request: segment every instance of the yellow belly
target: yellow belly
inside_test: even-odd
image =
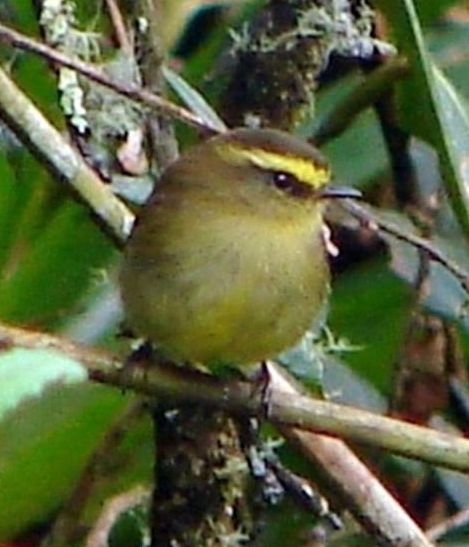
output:
[[[273,357],[281,351],[295,344],[309,327],[321,308],[328,289],[328,271],[319,228],[321,220],[319,215],[315,218],[307,217],[285,226],[264,225],[258,222],[241,221],[234,219],[231,226],[223,218],[223,226],[218,226],[216,221],[195,223],[191,230],[181,229],[169,220],[164,228],[166,236],[158,243],[160,229],[153,232],[152,253],[145,256],[146,235],[139,239],[138,227],[130,245],[121,276],[122,295],[130,323],[140,334],[151,339],[174,359],[207,364],[218,363],[247,364]],[[169,238],[172,243],[171,248],[166,243]]]

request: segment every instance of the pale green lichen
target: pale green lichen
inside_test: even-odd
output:
[[[352,4],[344,0],[334,0],[329,2],[297,0],[279,3],[271,1],[249,25],[245,25],[237,32],[231,31],[233,56],[237,59],[227,91],[224,115],[231,125],[272,126],[289,130],[314,115],[314,94],[318,78],[327,66],[333,53],[346,57],[369,58],[377,53],[388,54],[393,52],[391,46],[373,38],[374,13],[364,0],[358,0]]]
[[[45,36],[48,43],[55,46],[62,45],[70,29],[76,23],[75,14],[75,3],[68,0],[44,0],[42,4],[42,8],[39,21],[44,30]]]
[[[69,118],[70,122],[77,130],[81,134],[85,133],[89,126],[86,116],[86,109],[83,103],[84,93],[79,84],[77,73],[70,69],[64,68],[59,71],[58,87],[60,92],[60,105],[65,115]]]

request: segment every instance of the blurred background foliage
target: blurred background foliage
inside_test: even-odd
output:
[[[414,284],[418,262],[416,251],[397,241],[378,242],[372,234],[343,219],[333,217],[333,232],[344,253],[333,263],[334,280],[328,325],[342,351],[327,354],[322,385],[331,397],[382,412],[392,407],[397,416],[468,431],[460,408],[469,405],[469,396],[460,365],[467,361],[469,348],[468,319],[462,314],[466,298],[459,285],[444,268],[432,266],[428,275],[429,291],[417,299]],[[7,323],[60,333],[81,342],[115,348],[123,344],[116,336],[121,316],[113,281],[119,254],[87,214],[4,126],[0,126],[0,319]],[[102,441],[104,433],[122,414],[133,396],[100,386],[79,384],[69,365],[33,352],[25,361],[25,355],[0,355],[0,541],[35,545],[70,492],[90,456]],[[412,2],[376,1],[380,13],[378,31],[406,53],[406,42],[420,63],[422,52],[415,49],[415,24],[421,23],[428,51],[425,61],[439,66],[450,85],[451,106],[444,92],[435,95],[445,112],[455,107],[459,115],[443,119],[430,115],[422,105],[434,76],[423,70],[417,87],[401,86],[399,127],[410,134],[409,148],[419,189],[425,196],[440,196],[445,187],[435,153],[446,154],[438,147],[448,135],[455,154],[469,154],[469,4],[461,1],[419,0],[407,26],[401,19]],[[170,65],[215,104],[222,90],[230,29],[240,30],[262,4],[258,1],[217,2],[198,0],[165,0],[161,27]],[[381,122],[371,105],[358,114],[343,132],[323,145],[338,180],[362,189],[369,201],[385,211],[393,210],[393,222],[409,230],[408,209],[399,202]],[[361,452],[423,527],[430,527],[451,513],[469,506],[469,482],[463,477],[390,456]],[[153,443],[150,420],[140,416],[109,459],[84,512],[84,523],[93,523],[105,499],[151,480]],[[56,126],[65,130],[63,115],[58,105],[55,74],[42,59],[1,46],[0,55],[17,83]],[[334,68],[334,61],[320,83],[314,117],[300,128],[300,133],[309,136],[368,75],[351,61]],[[290,545],[308,545],[315,522],[287,501],[269,510],[262,545],[285,545],[284,537],[291,537]],[[457,222],[444,196],[432,222],[432,240],[461,266],[469,269],[467,231]],[[0,1],[0,19],[25,33],[39,35],[36,3],[28,0]],[[101,3],[77,0],[76,16],[79,28],[104,33],[110,28]],[[112,545],[145,545],[141,516],[133,516],[114,533]],[[280,448],[284,463],[308,476],[314,472],[288,447]],[[443,539],[443,545],[469,545],[469,527]],[[435,401],[421,401],[422,411],[409,404],[408,397],[428,397],[444,384],[449,388]],[[332,536],[329,545],[351,545],[364,539],[357,533]],[[178,124],[178,136],[183,144],[193,141],[194,133]],[[464,198],[455,185],[450,190],[453,203]],[[429,123],[438,135],[423,142]],[[320,373],[312,368],[310,373],[316,381]],[[424,363],[434,358],[429,372]]]

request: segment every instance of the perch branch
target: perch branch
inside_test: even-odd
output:
[[[224,382],[213,376],[187,367],[180,367],[162,362],[140,362],[125,366],[120,358],[101,351],[83,347],[58,337],[17,328],[0,325],[0,347],[50,348],[63,352],[85,365],[90,379],[97,382],[135,390],[140,393],[177,402],[195,402],[218,407],[238,413],[261,416],[265,415],[265,405],[261,395],[253,394],[251,385],[246,382]],[[277,379],[278,373],[273,379],[273,389],[269,404],[269,419],[278,425],[295,427],[307,431],[319,432],[387,450],[397,454],[460,471],[469,472],[469,440],[347,406],[327,401],[312,399],[299,393],[288,393],[286,385]]]
[[[269,416],[285,437],[297,445],[309,459],[314,461],[335,496],[343,506],[348,507],[365,528],[384,544],[423,547],[431,545],[423,533],[396,501],[342,441],[329,435],[342,435],[347,438],[460,470],[469,470],[469,441],[363,411],[324,401],[311,400],[297,392],[290,382],[278,380],[284,375],[277,373],[273,378],[272,410]],[[0,325],[0,346],[6,351],[9,347],[42,348],[63,352],[86,367],[89,378],[98,382],[133,389],[138,392],[174,402],[197,402],[238,413],[264,415],[265,405],[260,395],[254,396],[252,386],[245,382],[222,382],[215,377],[194,370],[161,363],[134,363],[130,368],[124,366],[120,357],[78,345],[60,337]],[[318,434],[311,431],[320,431],[328,435]]]

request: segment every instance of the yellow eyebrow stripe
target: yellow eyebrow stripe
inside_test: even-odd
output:
[[[328,183],[330,179],[330,169],[316,166],[313,162],[303,158],[292,156],[278,154],[261,149],[252,149],[230,146],[229,153],[231,157],[247,160],[258,167],[274,171],[281,171],[292,175],[297,178],[300,182],[307,184],[314,188],[319,188]],[[221,153],[229,151],[225,148]]]

